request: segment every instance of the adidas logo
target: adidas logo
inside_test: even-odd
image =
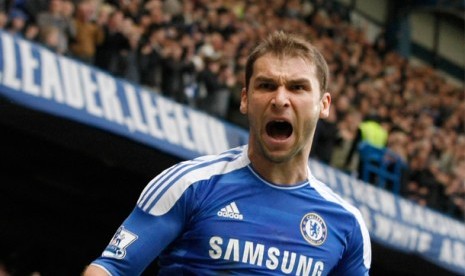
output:
[[[225,217],[230,218],[242,220],[243,219],[243,215],[240,212],[235,202],[231,202],[231,203],[225,206],[225,207],[218,211],[217,215],[221,217]]]

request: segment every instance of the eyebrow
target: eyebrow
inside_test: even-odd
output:
[[[288,81],[287,82],[287,83],[292,84],[306,84],[311,85],[311,84],[310,80],[309,80],[305,78],[300,78],[296,79],[292,79]]]
[[[259,76],[255,78],[255,82],[275,82],[275,79],[273,78],[261,76]]]
[[[309,80],[305,78],[298,78],[296,79],[291,79],[286,81],[286,83],[294,84],[297,83],[301,84],[302,83],[310,84],[311,83],[310,80]],[[259,76],[255,78],[256,83],[257,82],[276,82],[276,79],[271,77]]]

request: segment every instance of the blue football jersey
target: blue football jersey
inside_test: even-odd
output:
[[[93,264],[99,266],[112,275],[139,275],[158,256],[161,275],[368,275],[371,259],[371,246],[368,232],[360,213],[356,208],[347,203],[309,173],[307,181],[291,186],[281,186],[268,182],[254,171],[247,156],[247,145],[213,156],[207,156],[180,163],[164,171],[151,181],[142,192],[135,208],[119,228],[102,254]]]

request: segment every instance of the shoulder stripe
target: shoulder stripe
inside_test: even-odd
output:
[[[146,204],[149,197],[155,192],[159,189],[162,183],[165,183],[166,180],[179,172],[182,172],[185,167],[195,165],[193,164],[200,163],[200,162],[191,161],[189,162],[183,162],[173,166],[163,172],[150,181],[148,185],[144,188],[138,201],[137,204],[141,207]]]
[[[149,184],[145,187],[140,196],[137,203],[140,207],[146,204],[148,196],[152,195],[157,190],[159,189],[160,185],[159,183],[163,183],[167,181],[167,179],[173,177],[173,175],[181,173],[184,171],[184,168],[198,164],[206,161],[215,159],[225,155],[236,154],[240,152],[240,151],[229,150],[219,155],[212,155],[202,156],[192,160],[184,161],[173,166],[167,169],[161,173],[149,182]]]
[[[153,208],[162,195],[173,185],[179,182],[181,178],[187,175],[192,171],[201,169],[212,165],[219,162],[230,161],[233,159],[229,157],[224,157],[220,159],[207,162],[203,162],[199,164],[191,166],[187,166],[180,170],[169,179],[165,180],[167,181],[158,182],[159,184],[156,190],[151,193],[148,199],[145,203],[141,208],[145,210],[149,210]]]
[[[357,221],[358,222],[363,239],[363,253],[364,263],[365,267],[370,268],[371,262],[371,243],[369,233],[364,220],[360,212],[357,208],[350,204],[333,191],[326,185],[314,177],[311,173],[309,168],[308,172],[309,174],[309,180],[310,184],[321,196],[327,200],[338,204],[348,211],[353,214]]]
[[[244,166],[242,162],[230,162],[238,159],[242,155],[235,152],[227,152],[221,155],[204,157],[195,160],[183,162],[175,166],[170,169],[160,177],[155,178],[144,190],[137,205],[144,211],[157,216],[162,215],[170,210],[175,203],[182,195],[187,188],[194,183],[203,180],[208,179],[213,175],[226,173]]]

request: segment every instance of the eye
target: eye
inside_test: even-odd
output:
[[[303,84],[293,84],[288,88],[292,91],[305,91],[309,90],[308,86],[307,86]]]
[[[291,86],[291,90],[295,90],[293,91],[298,90],[302,90],[306,88],[302,85],[296,84],[298,85],[293,85]]]
[[[261,90],[266,90],[270,91],[275,89],[276,87],[277,86],[272,83],[268,82],[262,82],[257,85],[257,88]]]

